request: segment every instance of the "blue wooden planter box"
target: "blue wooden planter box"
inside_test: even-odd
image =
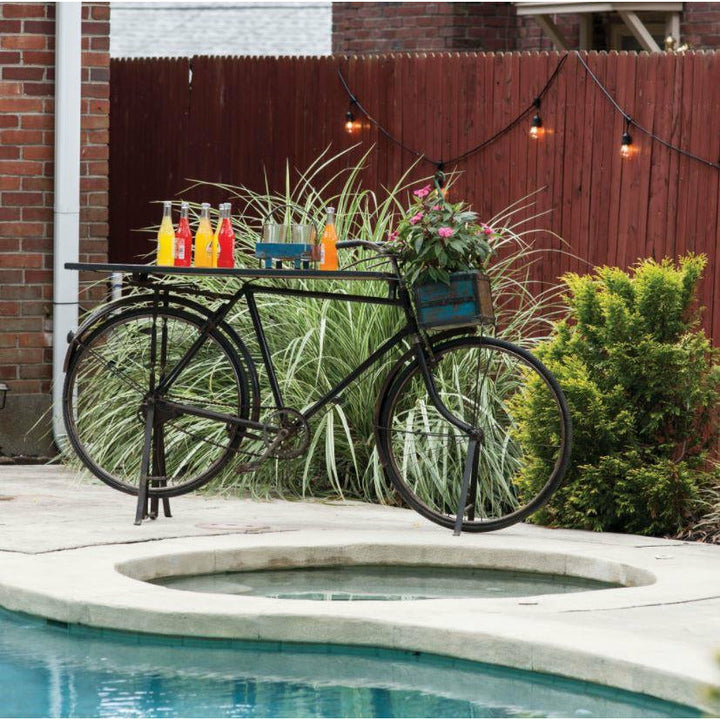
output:
[[[414,287],[414,296],[419,325],[423,328],[449,326],[461,326],[479,324],[494,324],[494,315],[489,278],[477,271],[451,273],[449,285],[441,282],[425,283]]]

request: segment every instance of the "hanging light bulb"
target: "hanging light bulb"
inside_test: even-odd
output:
[[[632,137],[629,132],[630,124],[630,118],[626,116],[625,121],[625,131],[623,132],[620,151],[621,157],[625,159],[631,157],[632,153],[632,147],[633,142]]]
[[[632,136],[629,133],[625,132],[622,137],[622,142],[620,151],[622,158],[629,158],[631,155]]]
[[[541,133],[542,124],[542,120],[537,113],[533,118],[531,122],[531,126],[529,134],[532,139],[538,139]]]
[[[532,119],[529,134],[531,139],[538,139],[543,133],[542,126],[543,128],[542,120],[539,114],[540,106],[540,98],[535,98],[534,103],[536,110],[536,112]]]
[[[355,113],[353,112],[354,106],[358,104],[357,99],[353,96],[351,96],[349,106],[345,116],[345,128],[346,132],[351,133],[361,128],[360,122],[356,120]]]

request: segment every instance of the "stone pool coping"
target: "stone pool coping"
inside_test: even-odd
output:
[[[561,675],[635,691],[713,711],[706,692],[709,685],[720,686],[720,670],[714,657],[720,646],[720,547],[639,537],[517,526],[495,533],[455,537],[409,511],[360,504],[270,503],[192,496],[173,501],[174,518],[145,523],[140,529],[132,525],[133,499],[97,486],[82,486],[63,468],[0,468],[0,497],[8,498],[0,524],[0,607],[71,623],[126,631],[219,638],[352,644],[425,652]],[[166,575],[307,563],[394,563],[405,562],[526,569],[632,584],[626,588],[520,598],[334,603],[183,592],[145,583],[141,580]]]

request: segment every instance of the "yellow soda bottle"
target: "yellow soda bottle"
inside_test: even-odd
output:
[[[202,203],[201,208],[201,213],[198,227],[195,237],[195,267],[213,267],[213,252],[214,236],[209,214],[210,208],[210,203]]]
[[[157,266],[170,266],[174,265],[175,233],[172,221],[171,208],[172,206],[170,201],[163,202],[163,216],[157,237]]]
[[[335,208],[327,207],[327,219],[325,228],[320,243],[320,251],[321,255],[319,269],[322,271],[334,271],[338,269],[338,258],[336,244],[338,240],[335,225]]]

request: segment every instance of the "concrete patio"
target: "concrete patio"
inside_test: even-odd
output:
[[[139,632],[210,637],[346,643],[422,651],[572,677],[631,690],[713,711],[706,689],[720,685],[720,669],[714,657],[720,648],[720,547],[642,537],[548,529],[524,525],[489,534],[454,536],[410,511],[357,503],[269,502],[191,495],[172,500],[173,516],[133,526],[134,498],[76,478],[61,466],[1,466],[0,477],[0,607],[71,623]],[[574,575],[626,584],[626,588],[520,598],[334,603],[183,592],[141,582],[162,575],[332,563],[362,563],[484,566]]]

